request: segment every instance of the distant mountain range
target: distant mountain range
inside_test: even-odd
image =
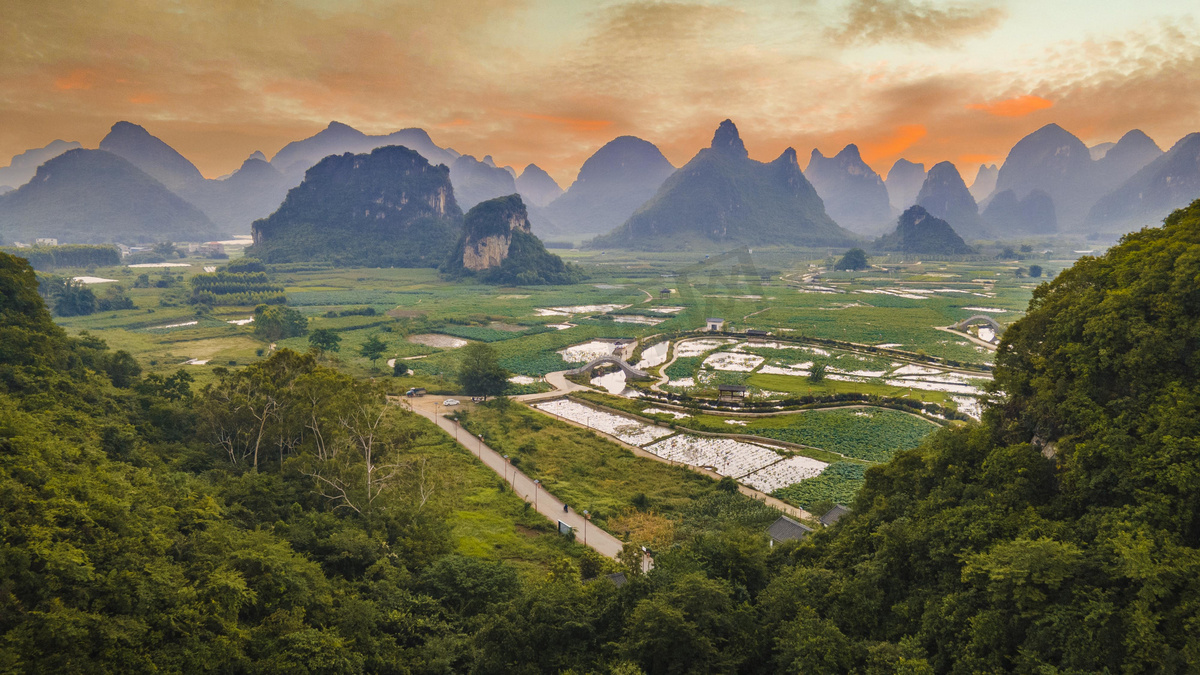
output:
[[[989,165],[981,165],[978,170],[976,176],[969,189],[973,198],[975,199],[977,203],[982,201],[992,194],[995,190],[999,173],[999,167],[994,164]]]
[[[621,226],[609,234],[592,241],[591,246],[655,250],[685,250],[689,248],[736,245],[784,245],[841,246],[855,241],[854,235],[836,224],[827,214],[819,196],[800,170],[794,149],[789,148],[774,161],[763,163],[750,159],[736,127],[730,120],[724,120],[716,131],[711,144],[666,180],[652,199],[639,209]]]
[[[945,160],[931,167],[916,199],[916,204],[932,215],[946,221],[958,232],[969,238],[975,238],[984,234],[976,202],[971,195],[955,165]]]
[[[551,176],[535,164],[528,164],[516,180],[516,187],[523,200],[529,204],[539,207],[545,207],[565,192]]]
[[[163,184],[123,158],[103,150],[74,149],[51,159],[38,168],[33,179],[19,188],[0,197],[0,242],[29,241],[38,237],[51,237],[70,243],[102,243],[109,242],[146,243],[168,240],[205,241],[219,237],[222,233],[203,212],[168,189]]]
[[[546,213],[558,233],[581,238],[607,233],[621,225],[640,207],[651,199],[675,169],[656,146],[642,139],[631,136],[621,136],[607,143],[584,162],[576,179],[563,194],[547,206]]]
[[[847,229],[860,234],[878,234],[888,227],[893,218],[888,191],[883,180],[862,160],[857,145],[849,144],[834,157],[826,159],[818,149],[813,149],[805,175],[823,201],[826,212],[835,222]]]
[[[792,171],[784,156],[766,164],[714,147],[703,150],[692,160],[686,181],[652,143],[632,136],[620,136],[601,147],[584,162],[577,177],[565,191],[535,163],[520,171],[436,145],[425,130],[413,128],[372,136],[335,121],[311,137],[289,143],[271,158],[255,152],[232,175],[207,180],[187,158],[139,125],[122,121],[100,142],[100,150],[120,158],[206,216],[207,224],[179,211],[166,226],[195,221],[199,228],[172,236],[197,241],[216,233],[239,233],[274,212],[313,166],[330,156],[368,153],[381,147],[402,146],[420,154],[431,166],[446,165],[457,203],[464,209],[497,197],[520,193],[534,233],[576,242],[606,234],[599,241],[634,246],[688,246],[736,241],[778,243],[845,238],[845,229],[868,235],[878,234],[911,205],[918,204],[969,239],[1073,233],[1112,237],[1159,222],[1172,210],[1200,196],[1200,162],[1195,153],[1196,135],[1185,136],[1166,153],[1136,128],[1115,141],[1089,147],[1057,124],[1046,125],[1016,142],[1001,165],[981,165],[969,189],[955,165],[942,161],[926,173],[924,165],[897,159],[884,180],[863,161],[854,143],[829,158],[814,149],[806,171]],[[86,212],[95,193],[62,189],[56,184],[0,204],[0,211],[20,206],[23,236],[49,236],[50,231],[70,232],[81,241],[138,241],[148,235],[135,217],[130,221],[95,219],[90,226],[66,214]],[[0,172],[0,195],[15,195],[34,178],[37,168],[81,144],[56,141],[16,156]],[[105,179],[81,175],[102,163],[77,159],[70,163],[70,180],[95,186]],[[678,238],[666,221],[691,219]],[[113,215],[117,200],[108,200],[96,208]],[[115,180],[132,181],[124,167]],[[15,222],[16,215],[0,212],[0,219]],[[158,199],[149,209],[161,210],[166,202]],[[706,181],[713,193],[698,187]]]
[[[924,164],[917,163],[901,158],[896,161],[888,172],[885,184],[892,208],[897,212],[901,212],[916,203],[916,199],[925,181],[927,175]]]
[[[1092,159],[1092,152],[1079,139],[1056,124],[1049,124],[1022,139],[1013,147],[1000,169],[993,196],[1012,189],[1018,199],[1023,199],[1036,189],[1047,194],[1053,202],[1059,227],[1066,231],[1085,231],[1084,221],[1090,209],[1107,194],[1118,188],[1140,170],[1161,155],[1161,150],[1142,132],[1135,130],[1126,134],[1097,160]]]
[[[14,189],[30,181],[35,175],[37,168],[49,160],[70,150],[83,147],[79,142],[56,140],[41,148],[31,149],[13,157],[9,166],[0,167],[0,186],[4,186]]]
[[[1185,206],[1200,196],[1200,133],[1192,133],[1178,141],[1172,148],[1143,167],[1119,187],[1101,199],[1090,209],[1087,219],[1087,226],[1101,232],[1116,234],[1156,224],[1172,211]],[[1116,147],[1108,153],[1116,152]]]

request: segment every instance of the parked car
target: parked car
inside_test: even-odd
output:
[[[447,406],[454,406],[460,403],[457,399],[447,399],[441,404]]]

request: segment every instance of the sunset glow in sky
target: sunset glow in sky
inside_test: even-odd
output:
[[[942,2],[919,0],[789,0],[754,2],[645,2],[550,0],[445,0],[401,3],[364,0],[78,0],[67,3],[9,0],[0,29],[0,166],[15,154],[62,137],[93,148],[118,119],[141,124],[191,159],[209,178],[231,172],[255,149],[271,155],[288,142],[312,135],[334,119],[373,134],[423,126],[438,144],[516,167],[537,162],[566,187],[589,154],[616,135],[632,134],[653,142],[678,166],[707,144],[718,123],[728,117],[736,121],[752,157],[769,160],[791,145],[804,165],[813,146],[830,156],[852,141],[876,170],[884,173],[899,156],[929,164],[950,158],[970,180],[979,162],[999,162],[1020,136],[1055,121],[1090,144],[1115,140],[1131,128],[1142,128],[1165,149],[1186,133],[1200,130],[1200,23],[1195,1],[1013,0]]]

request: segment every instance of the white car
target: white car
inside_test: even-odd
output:
[[[460,403],[457,399],[447,399],[441,404],[447,406],[454,406]]]

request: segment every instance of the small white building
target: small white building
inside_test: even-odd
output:
[[[40,246],[57,246],[58,242],[57,238],[35,238],[35,245]]]
[[[706,332],[719,332],[723,330],[725,323],[724,319],[720,318],[706,318]]]

